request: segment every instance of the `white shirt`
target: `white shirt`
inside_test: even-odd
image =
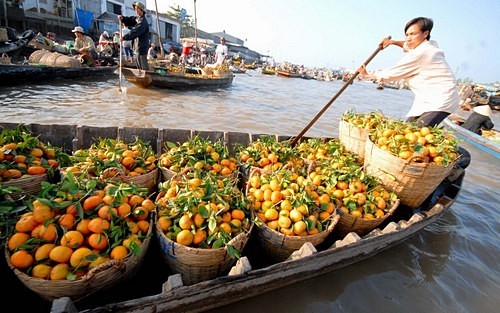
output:
[[[224,60],[224,58],[228,53],[228,48],[226,45],[220,44],[219,44],[216,49],[215,52],[216,60],[216,64],[222,64]]]
[[[376,75],[378,81],[394,81],[403,79],[407,80],[409,88],[414,94],[415,98],[407,117],[415,116],[419,116],[426,112],[435,111],[442,111],[451,113],[458,109],[460,99],[457,90],[455,78],[453,73],[446,61],[443,50],[439,49],[436,42],[425,40],[416,48],[408,51],[404,57],[394,66],[379,72]]]
[[[126,48],[131,48],[132,44],[132,41],[130,40],[128,41],[123,41],[123,47]],[[130,32],[130,31],[126,26],[124,29],[123,27],[122,33],[122,37]]]

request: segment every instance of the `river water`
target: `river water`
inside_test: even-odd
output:
[[[462,191],[450,210],[439,221],[402,243],[369,259],[309,280],[214,310],[212,312],[319,312],[440,312],[497,312],[500,305],[500,251],[499,178],[499,160],[465,142],[461,145],[472,154],[472,161],[467,170]],[[256,71],[247,71],[248,74],[237,74],[230,88],[211,91],[177,91],[154,89],[140,89],[122,80],[120,92],[118,76],[91,82],[69,81],[49,84],[0,87],[1,122],[75,124],[101,126],[176,128],[200,130],[215,130],[292,135],[299,134],[342,86],[341,81],[325,82],[263,75]],[[392,118],[403,118],[410,107],[413,95],[409,90],[377,89],[375,84],[356,82],[343,93],[307,132],[305,136],[321,136],[332,137],[337,135],[339,117],[348,109],[364,112],[378,109]],[[17,307],[24,311],[37,307],[39,312],[51,306],[31,295],[30,301],[19,301]],[[498,113],[492,117],[496,125],[500,125],[500,117]],[[13,295],[0,295],[5,301]]]

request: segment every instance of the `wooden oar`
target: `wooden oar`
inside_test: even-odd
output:
[[[122,92],[122,86],[121,88],[122,82],[122,49],[123,51],[122,44],[122,23],[120,19],[119,23],[120,31],[119,29],[120,40],[119,49],[120,47],[119,56],[119,92]]]
[[[296,145],[297,143],[302,137],[309,129],[330,106],[354,80],[359,74],[357,70],[353,75],[341,88],[336,94],[323,108],[313,119],[292,141],[291,144],[292,147]],[[362,64],[366,66],[383,48],[382,43],[380,43],[378,47],[372,54],[372,55]],[[388,36],[387,39],[391,39],[391,36]]]

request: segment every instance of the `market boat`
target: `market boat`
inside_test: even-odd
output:
[[[266,259],[259,249],[258,240],[254,232],[241,257],[228,275],[190,285],[184,285],[180,274],[173,274],[156,289],[164,292],[118,302],[106,299],[112,303],[78,311],[69,298],[60,298],[53,301],[51,312],[57,313],[64,312],[96,313],[101,312],[201,312],[226,305],[342,268],[368,258],[405,240],[439,219],[451,206],[459,195],[465,171],[457,167],[450,173],[420,207],[412,209],[402,205],[376,229],[361,237],[352,232],[341,238],[332,236],[316,248],[309,243],[304,244],[301,249],[295,252],[285,261],[277,263]],[[199,135],[213,140],[222,139],[232,148],[237,144],[248,144],[259,137],[259,135],[235,132],[180,130],[176,129],[100,127],[88,126],[27,124],[33,133],[39,133],[41,141],[48,141],[59,146],[71,147],[76,150],[92,142],[93,138],[101,137],[132,138],[138,135],[145,141],[152,142],[157,151],[167,142],[181,142],[193,135]],[[145,275],[138,275],[133,278],[132,286],[144,286],[151,284],[152,278]],[[17,126],[11,123],[1,123],[0,127],[11,128]],[[289,136],[276,136],[282,140],[290,138]],[[158,260],[160,255],[149,260]],[[145,263],[144,267],[152,265]],[[118,285],[110,288],[120,288]]]
[[[232,73],[237,74],[242,74],[246,73],[246,69],[242,69],[241,67],[231,66],[230,69]]]
[[[276,72],[278,76],[286,77],[291,78],[300,78],[302,74],[294,72],[287,70],[278,69]]]
[[[270,75],[275,75],[276,73],[277,72],[273,69],[269,68],[262,68],[261,70],[261,74]]]
[[[492,130],[489,137],[494,139],[489,139],[472,132],[458,125],[448,118],[443,121],[443,124],[461,138],[468,142],[472,144],[483,151],[488,152],[496,158],[500,158],[500,131]],[[489,134],[487,130],[484,135]]]
[[[4,65],[0,65],[0,86],[11,86],[21,84],[42,82],[47,83],[63,79],[99,78],[111,75],[116,75],[117,66],[87,67],[56,67],[40,65],[16,65],[18,64]]]
[[[153,86],[161,88],[178,88],[182,89],[203,88],[222,88],[229,87],[232,83],[234,75],[231,73],[222,76],[198,74],[180,73],[172,73],[158,66],[154,71],[147,71],[136,69],[126,68],[122,68],[122,72],[126,80],[139,87],[146,88],[150,86]]]
[[[22,49],[32,40],[35,35],[35,33],[31,30],[27,30],[22,34],[15,39],[16,40],[0,41],[0,56],[4,53],[9,54],[13,54],[18,53],[18,51]]]

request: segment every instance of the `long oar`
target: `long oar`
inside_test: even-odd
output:
[[[119,92],[122,92],[122,53],[123,48],[122,47],[122,23],[120,19],[119,25],[120,29],[119,31],[120,39],[119,50],[120,48],[119,55]]]
[[[336,94],[323,108],[313,119],[292,141],[291,144],[292,147],[296,145],[296,144],[309,129],[330,106],[354,80],[359,74],[357,70],[352,76],[342,87]],[[372,54],[363,64],[366,66],[383,48],[382,43],[380,43],[378,47]],[[391,39],[391,36],[388,36],[387,39]]]

